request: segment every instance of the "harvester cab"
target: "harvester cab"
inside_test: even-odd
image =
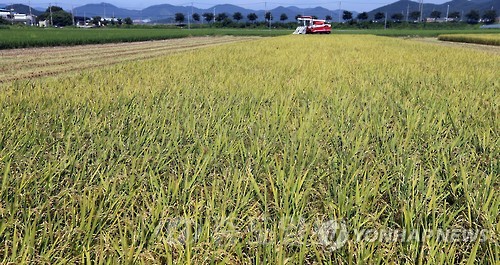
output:
[[[301,16],[297,18],[299,26],[298,26],[293,34],[330,34],[331,32],[331,24],[327,24],[325,20],[316,19],[311,16]]]

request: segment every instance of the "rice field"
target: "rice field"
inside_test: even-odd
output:
[[[43,47],[66,46],[88,45],[159,40],[164,40],[194,37],[219,36],[248,36],[270,37],[286,35],[290,35],[294,29],[247,29],[225,28],[196,28],[192,29],[174,28],[93,28],[89,29],[75,28],[70,27],[66,28],[56,28],[8,27],[4,28],[0,27],[0,49],[9,49]],[[479,29],[386,29],[350,30],[334,29],[333,34],[368,34],[381,36],[402,37],[435,37],[446,34],[472,34],[491,35],[500,34],[500,30],[496,29]]]
[[[273,30],[273,31],[257,29],[219,29],[215,28],[195,29],[175,29],[153,28],[108,28],[104,29],[96,28],[85,29],[79,28],[34,28],[32,27],[18,28],[13,27],[4,29],[0,28],[0,49],[9,49],[39,47],[68,46],[96,44],[116,43],[176,39],[180,38],[212,36],[278,36],[291,34],[291,30]]]
[[[500,260],[499,243],[499,132],[500,56],[470,49],[446,47],[408,40],[364,35],[288,36],[245,41],[181,52],[47,77],[0,83],[0,263],[33,263],[244,264],[369,264],[382,263],[435,264],[493,264]],[[404,231],[414,237],[375,237],[373,231]],[[483,231],[479,237],[461,237],[463,232]],[[452,231],[451,235],[432,236],[440,231]]]
[[[471,43],[489,45],[500,46],[500,34],[462,34],[450,35],[444,34],[446,35],[440,35],[438,38],[439,40],[446,41],[458,42]]]
[[[159,57],[174,53],[206,47],[213,46],[259,38],[260,37],[245,37],[220,36],[216,37],[191,37],[187,39],[174,39],[154,41],[112,44],[87,45],[41,48],[0,50],[0,83],[10,82],[11,81],[48,76],[94,68],[98,68],[129,61],[135,61]]]

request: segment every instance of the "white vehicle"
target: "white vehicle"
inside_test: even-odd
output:
[[[311,16],[302,16],[297,18],[299,25],[293,34],[330,34],[331,32],[331,24],[326,23],[326,20],[324,20],[316,19]]]

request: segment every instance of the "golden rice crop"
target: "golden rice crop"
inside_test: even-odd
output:
[[[446,34],[438,36],[438,39],[444,41],[460,42],[471,43],[480,44],[491,45],[500,46],[500,34]]]
[[[370,36],[287,36],[209,48],[39,80],[25,80],[2,85],[0,121],[0,262],[5,263],[222,263],[237,264],[328,263],[332,264],[415,263],[494,263],[499,258],[499,246],[495,241],[499,228],[499,133],[498,118],[500,61],[498,56],[477,51],[437,46],[407,40]],[[338,250],[325,245],[321,225],[330,220],[342,220],[348,231],[383,228],[408,231],[451,229],[487,230],[493,233],[491,240],[441,242],[433,238],[411,242],[373,240],[363,241],[349,240]]]

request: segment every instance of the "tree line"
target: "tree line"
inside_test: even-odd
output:
[[[72,14],[57,6],[50,6],[45,12],[38,17],[38,21],[49,20],[52,25],[57,26],[70,26],[82,19],[85,21],[89,20],[94,26],[105,26],[110,25],[115,26],[128,25],[132,25],[133,21],[130,17],[124,18],[113,18],[109,21],[99,16],[95,16],[90,19],[83,17],[74,18]],[[369,13],[363,12],[354,17],[352,12],[348,11],[343,11],[342,16],[343,21],[351,24],[367,22],[382,22],[386,20],[393,22],[400,22],[404,21],[417,22],[425,20],[420,11],[412,11],[407,14],[399,13],[392,14],[386,18],[386,14],[382,12],[376,12],[371,20]],[[202,14],[194,13],[190,16],[189,20],[196,23],[204,22],[209,23],[216,23],[220,26],[235,26],[245,19],[252,25],[259,24],[259,16],[255,13],[250,13],[245,16],[240,12],[236,12],[231,15],[224,13],[215,14],[210,12],[207,12]],[[496,22],[497,14],[495,10],[488,10],[483,12],[483,14],[476,10],[472,10],[465,14],[464,18],[461,12],[455,11],[450,12],[446,18],[446,21],[459,21],[465,18],[467,23],[473,24],[481,22],[488,24]],[[184,13],[176,13],[173,20],[178,24],[182,24],[186,22],[187,18]],[[276,20],[271,12],[266,12],[264,16],[264,22],[267,24]],[[442,12],[438,11],[431,11],[430,18],[436,20],[444,18]],[[279,16],[279,20],[283,25],[289,18],[285,12]],[[328,15],[323,18],[328,21],[333,21],[332,16]],[[295,20],[300,16],[296,14]]]
[[[238,23],[245,18],[245,16],[240,12],[235,12],[231,17],[226,13],[220,13],[216,14],[208,12],[202,14],[194,13],[192,14],[191,19],[195,22],[202,22],[202,20],[208,23],[213,22],[223,22],[230,23],[234,21]],[[186,20],[186,16],[182,13],[175,13],[175,22],[180,23],[184,23]],[[246,15],[246,19],[250,22],[255,23],[260,17],[255,13],[250,13]],[[266,22],[273,21],[274,18],[271,12],[266,12],[264,16]],[[282,13],[278,19],[282,22],[288,21],[288,14]]]
[[[465,16],[467,23],[473,24],[478,23],[481,21],[488,24],[490,23],[494,23],[497,17],[497,14],[495,10],[490,10],[484,11],[482,17],[479,11],[475,10],[470,10]],[[361,22],[368,21],[370,15],[366,12],[359,13],[355,20],[351,11],[344,11],[342,17],[343,20],[351,23],[356,21]],[[457,11],[450,12],[446,18],[442,16],[442,12],[436,10],[431,12],[430,18],[436,20],[442,18],[444,18],[452,21],[456,21],[462,19],[462,14]],[[422,17],[422,13],[419,11],[412,11],[407,14],[406,20],[416,22],[426,20]],[[395,13],[390,15],[387,19],[391,18],[390,19],[394,22],[400,22],[405,20],[405,15],[402,13]],[[386,19],[386,14],[382,12],[376,12],[373,17],[373,22],[379,22]]]
[[[197,22],[201,22],[202,20],[208,23],[215,22],[224,22],[229,23],[234,21],[238,23],[245,18],[241,12],[235,12],[231,17],[225,13],[214,14],[214,13],[207,12],[202,14],[193,13],[191,17],[192,21]],[[483,12],[482,17],[479,11],[475,10],[470,10],[465,16],[467,22],[473,24],[481,21],[485,23],[494,23],[497,17],[497,14],[495,10],[488,10]],[[400,22],[405,20],[416,22],[424,20],[420,11],[412,11],[406,15],[402,13],[395,13],[390,15],[387,19],[390,19],[394,22]],[[342,18],[345,22],[363,22],[368,21],[370,17],[367,12],[363,12],[354,17],[352,12],[348,11],[343,11]],[[448,14],[447,20],[456,21],[462,19],[462,13],[457,11],[453,11]],[[386,13],[378,12],[373,15],[372,22],[379,22],[386,19]],[[175,23],[183,23],[187,20],[185,14],[181,13],[175,13]],[[430,15],[430,19],[437,19],[444,18],[442,12],[438,11],[432,11]],[[249,22],[254,23],[258,20],[259,16],[255,13],[249,13],[246,17]],[[265,22],[273,21],[274,18],[270,11],[265,13]],[[280,22],[284,22],[288,20],[288,14],[282,13],[279,17]],[[324,19],[331,22],[334,19],[328,14]],[[297,15],[295,18],[299,17],[301,15]]]

